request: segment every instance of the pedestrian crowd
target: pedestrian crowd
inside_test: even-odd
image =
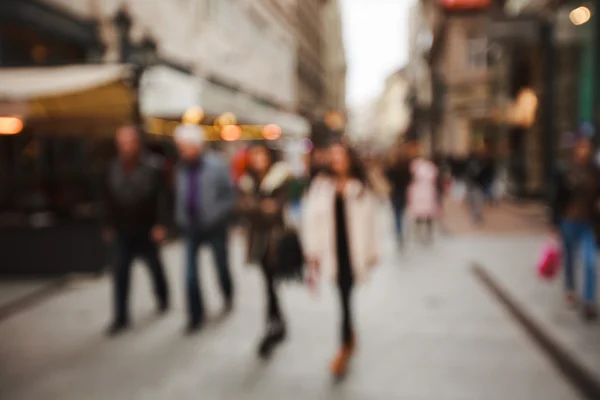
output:
[[[116,138],[118,154],[111,166],[103,186],[106,229],[103,234],[114,250],[113,274],[114,306],[113,320],[107,334],[118,335],[130,326],[128,303],[132,261],[140,256],[148,266],[155,289],[158,312],[168,312],[170,302],[167,279],[159,253],[159,246],[168,237],[167,224],[169,213],[173,214],[185,249],[184,264],[188,322],[184,331],[193,333],[201,329],[205,321],[205,310],[199,276],[199,248],[206,244],[213,252],[225,313],[232,312],[235,304],[235,289],[228,252],[228,231],[234,217],[241,221],[247,232],[247,262],[257,266],[263,278],[265,290],[265,332],[259,342],[258,355],[267,358],[286,337],[287,329],[285,314],[280,299],[280,282],[286,280],[306,280],[314,291],[322,279],[332,280],[339,288],[341,313],[340,347],[331,364],[332,373],[338,377],[345,372],[357,343],[352,308],[352,294],[354,286],[363,280],[380,260],[377,219],[378,203],[365,166],[354,150],[340,141],[318,150],[318,161],[311,165],[310,183],[302,192],[302,215],[299,224],[291,221],[290,214],[297,202],[290,169],[277,152],[263,144],[252,144],[243,155],[234,159],[233,171],[226,159],[205,145],[203,132],[199,126],[183,125],[176,130],[175,139],[180,159],[174,170],[174,207],[169,207],[161,160],[144,149],[138,131],[130,126],[119,128]]]
[[[313,151],[305,185],[294,185],[290,166],[280,159],[281,153],[261,143],[254,144],[234,158],[232,165],[221,155],[207,148],[201,127],[182,124],[174,134],[180,162],[173,168],[174,201],[170,202],[165,184],[164,161],[145,150],[137,130],[130,126],[121,127],[115,136],[118,155],[110,166],[103,186],[105,238],[114,250],[113,272],[114,304],[113,319],[107,333],[114,336],[128,329],[130,322],[128,303],[132,261],[138,256],[146,262],[153,282],[158,312],[166,313],[170,306],[169,287],[159,249],[169,234],[167,227],[169,216],[173,215],[185,250],[184,263],[188,321],[184,331],[193,333],[201,329],[206,318],[199,276],[199,248],[206,245],[212,250],[225,313],[233,312],[235,304],[235,288],[228,251],[229,228],[234,218],[245,228],[247,243],[247,263],[258,266],[265,287],[265,331],[258,343],[258,356],[268,358],[287,335],[286,317],[281,300],[281,281],[306,281],[314,291],[323,278],[332,281],[338,289],[341,316],[339,348],[331,364],[331,371],[336,377],[344,374],[358,343],[352,304],[353,288],[366,278],[381,259],[378,218],[382,197],[392,203],[398,248],[403,249],[406,243],[406,220],[414,221],[415,230],[423,243],[432,243],[436,221],[443,215],[444,198],[452,176],[457,177],[451,162],[425,157],[418,143],[406,143],[393,147],[387,162],[369,165],[346,143],[338,140]],[[552,201],[554,236],[564,244],[566,301],[573,308],[579,303],[575,283],[575,257],[579,246],[584,248],[584,288],[581,301],[585,319],[595,319],[596,247],[593,220],[600,210],[600,175],[592,160],[589,142],[581,141],[575,149],[572,167],[560,172]],[[475,222],[482,223],[481,203],[492,200],[495,169],[490,154],[481,146],[465,163],[462,176],[467,186],[466,200]],[[300,218],[290,218],[300,208]]]

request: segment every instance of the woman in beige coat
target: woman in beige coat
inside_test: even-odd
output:
[[[379,243],[377,237],[377,201],[368,181],[366,170],[353,151],[341,144],[334,144],[330,147],[331,173],[318,176],[311,185],[306,196],[303,217],[303,245],[311,276],[324,276],[334,279],[339,288],[342,310],[341,347],[331,366],[332,373],[336,376],[344,374],[351,356],[356,346],[356,337],[352,321],[351,304],[351,293],[355,283],[365,279],[370,269],[377,264],[379,256]]]

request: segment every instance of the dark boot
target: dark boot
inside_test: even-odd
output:
[[[114,321],[108,328],[106,332],[106,335],[110,337],[114,337],[119,335],[123,333],[130,328],[129,323],[126,321]]]
[[[276,347],[279,344],[285,339],[286,335],[286,331],[285,324],[280,321],[273,321],[268,323],[267,330],[264,336],[260,342],[258,351],[259,357],[264,358],[268,358]]]

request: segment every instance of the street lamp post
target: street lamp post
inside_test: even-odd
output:
[[[130,38],[130,32],[132,25],[131,19],[126,11],[122,10],[116,16],[114,22],[119,34],[120,40],[120,62],[131,64],[133,69],[131,81],[131,86],[134,93],[134,101],[131,118],[133,124],[141,130],[143,126],[143,118],[140,105],[140,97],[142,86],[142,78],[146,69],[154,63],[156,56],[156,44],[152,39],[147,36],[138,44],[132,44]]]

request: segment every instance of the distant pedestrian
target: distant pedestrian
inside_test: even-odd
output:
[[[438,170],[435,164],[431,161],[423,157],[415,158],[411,163],[412,180],[408,190],[408,215],[412,218],[421,234],[421,238],[430,243],[433,239],[433,235],[434,223],[439,215],[440,209],[440,203],[438,183]],[[426,234],[421,233],[426,228]]]
[[[198,260],[199,246],[207,244],[212,248],[218,277],[223,296],[226,311],[232,310],[233,302],[233,286],[229,268],[228,239],[228,227],[236,201],[236,197],[229,166],[221,156],[214,152],[204,148],[204,137],[200,127],[189,125],[182,125],[177,128],[175,137],[181,159],[176,171],[176,189],[175,216],[177,224],[182,228],[185,242],[185,262],[189,320],[187,329],[189,333],[196,331],[202,326],[205,316],[204,305],[199,285]]]
[[[114,244],[115,256],[113,274],[114,296],[114,319],[107,333],[111,335],[120,333],[129,326],[128,302],[132,262],[135,257],[140,256],[145,260],[150,271],[158,304],[158,311],[164,313],[169,308],[169,299],[167,283],[164,270],[159,254],[158,244],[166,239],[166,224],[168,220],[168,200],[162,159],[143,150],[138,132],[133,126],[123,126],[117,131],[116,142],[119,157],[110,164],[104,192],[107,227],[104,232],[105,239]]]
[[[397,241],[400,246],[404,246],[404,221],[407,202],[407,191],[412,178],[410,167],[411,159],[407,145],[403,144],[393,150],[391,163],[386,170],[385,173],[391,187],[390,198],[394,214],[395,226]]]
[[[285,270],[285,265],[280,258],[280,250],[281,242],[285,234],[285,211],[289,204],[288,181],[290,177],[289,167],[285,162],[276,162],[276,154],[263,145],[258,145],[251,148],[249,152],[247,173],[239,180],[239,208],[250,224],[248,254],[249,261],[260,265],[265,284],[266,298],[266,331],[259,345],[258,352],[261,357],[268,357],[276,346],[286,338],[286,326],[277,291],[277,283],[290,272]]]
[[[365,168],[352,150],[340,144],[333,144],[330,148],[331,173],[317,176],[308,190],[303,217],[303,243],[313,287],[317,276],[325,275],[336,280],[340,295],[342,313],[341,336],[341,347],[331,365],[331,371],[336,376],[344,375],[356,346],[356,333],[352,318],[351,295],[355,283],[365,279],[370,269],[378,263],[379,254],[377,201],[369,183]]]
[[[488,187],[488,183],[486,173],[486,148],[482,145],[473,152],[469,158],[466,166],[467,204],[469,208],[474,222],[479,224],[483,223],[483,207],[486,196],[486,191]]]
[[[597,249],[594,223],[598,220],[600,193],[600,172],[592,157],[592,147],[589,139],[583,138],[576,144],[573,153],[572,165],[559,171],[555,180],[555,189],[552,201],[552,217],[554,233],[562,238],[564,250],[565,298],[568,306],[575,307],[579,301],[576,289],[575,270],[576,257],[579,250],[583,250],[584,271],[583,276],[582,310],[583,316],[586,320],[592,320],[597,318],[596,300],[596,259]]]

